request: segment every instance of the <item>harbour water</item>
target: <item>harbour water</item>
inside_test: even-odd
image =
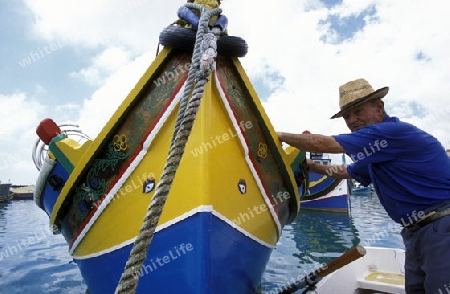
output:
[[[310,272],[321,267],[351,248],[359,244],[366,246],[404,247],[400,236],[400,226],[391,221],[379,203],[376,195],[370,196],[350,196],[350,214],[302,210],[296,220],[284,228],[282,236],[268,263],[262,282],[263,292],[274,293],[283,286],[301,278]],[[68,252],[68,246],[61,235],[52,235],[48,227],[48,216],[34,205],[33,201],[20,200],[0,204],[0,294],[30,293],[35,294],[45,293],[82,294],[86,293],[86,287],[75,263],[73,263]]]

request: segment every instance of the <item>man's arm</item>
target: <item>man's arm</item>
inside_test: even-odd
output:
[[[334,154],[345,153],[344,149],[333,137],[329,136],[322,135],[316,134],[297,134],[289,133],[277,132],[278,137],[281,142],[284,142],[303,151],[309,152],[322,153],[329,153]]]
[[[350,174],[347,171],[346,165],[323,165],[316,163],[309,159],[307,161],[310,172],[311,171],[319,174],[326,175],[333,178],[340,179],[350,179],[352,178]]]

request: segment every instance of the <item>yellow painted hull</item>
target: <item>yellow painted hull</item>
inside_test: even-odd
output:
[[[198,113],[157,228],[156,236],[167,230],[175,231],[194,216],[206,213],[226,226],[221,232],[248,250],[261,248],[266,259],[279,239],[283,226],[295,218],[299,210],[299,194],[290,166],[291,158],[285,154],[247,76],[236,58],[218,56],[216,68],[212,73],[206,87]],[[98,136],[84,148],[66,147],[63,139],[58,143],[73,168],[50,213],[50,224],[61,231],[69,244],[71,253],[84,269],[88,260],[105,256],[129,247],[136,238],[166,162],[181,99],[188,75],[187,69],[190,62],[190,54],[165,48],[153,63]],[[212,230],[217,226],[195,221],[200,226],[193,231],[202,236],[194,240],[202,244],[215,244],[204,230]],[[211,248],[211,256],[218,254],[215,249]]]

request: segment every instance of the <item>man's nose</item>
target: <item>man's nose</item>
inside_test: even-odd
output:
[[[349,113],[344,117],[345,123],[346,121],[347,126],[349,126],[357,120],[357,117],[351,113]]]

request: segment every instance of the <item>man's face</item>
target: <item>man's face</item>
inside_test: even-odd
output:
[[[356,131],[366,126],[373,124],[382,122],[384,118],[384,104],[381,100],[369,101],[356,107],[351,109],[344,113],[343,117],[347,125],[351,132]]]

